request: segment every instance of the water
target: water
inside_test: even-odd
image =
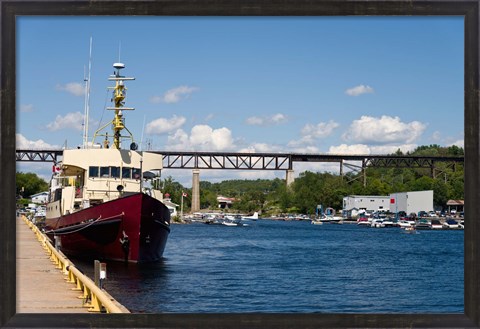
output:
[[[164,255],[164,261],[157,264],[144,265],[107,263],[108,278],[105,286],[110,294],[134,313],[231,313],[268,312],[297,313],[464,313],[463,248],[464,231],[421,231],[417,234],[405,234],[398,228],[372,229],[350,224],[337,225],[333,224],[312,225],[307,221],[284,221],[259,220],[246,227],[232,227],[200,224],[173,225]],[[91,266],[75,261],[87,273],[91,273]]]

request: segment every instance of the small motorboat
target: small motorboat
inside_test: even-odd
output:
[[[413,234],[418,234],[418,233],[415,227],[411,226],[409,227],[405,227],[403,230],[404,233]]]

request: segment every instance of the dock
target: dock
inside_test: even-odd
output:
[[[117,302],[105,291],[95,287],[92,281],[80,273],[72,266],[67,270],[63,263],[63,271],[61,262],[57,256],[51,258],[54,253],[47,251],[37,235],[22,217],[16,217],[16,309],[17,313],[89,313],[93,312],[122,313],[130,313],[125,307]]]
[[[61,271],[55,267],[50,258],[38,240],[35,234],[21,218],[17,216],[16,223],[16,230],[17,234],[16,239],[16,275],[17,281],[16,288],[17,304],[16,302],[17,313],[89,313],[87,308],[83,307],[81,298],[78,298],[80,292],[72,290],[75,286],[65,280],[65,277]]]

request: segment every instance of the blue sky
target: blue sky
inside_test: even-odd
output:
[[[93,40],[89,125],[91,138],[97,126],[111,120],[112,112],[104,110],[110,99],[108,76],[113,73],[112,63],[120,61],[127,65],[123,73],[137,79],[127,83],[128,92],[126,106],[135,107],[136,111],[126,113],[126,123],[142,149],[196,151],[379,154],[413,150],[416,146],[432,144],[463,146],[464,24],[462,17],[171,17],[20,17],[17,21],[17,148],[46,148],[75,147],[82,143],[84,104],[84,72],[88,65],[90,36]],[[234,178],[285,178],[283,172],[259,172],[203,171],[200,179],[215,181]],[[330,164],[294,164],[296,174],[304,170],[336,172],[339,166]],[[47,179],[51,165],[20,164],[18,170],[36,172]],[[170,170],[164,172],[187,186],[191,184],[191,171]]]

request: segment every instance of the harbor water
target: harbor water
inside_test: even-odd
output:
[[[172,226],[163,261],[155,264],[128,264],[107,262],[107,277],[104,286],[112,296],[134,313],[247,313],[251,312],[310,313],[464,313],[464,273],[464,230],[427,230],[407,235],[399,228],[368,228],[350,224],[333,224],[311,225],[310,221],[286,221],[258,220],[248,222],[249,226],[235,227],[198,223]],[[89,275],[93,274],[93,263],[74,260],[78,267]]]

